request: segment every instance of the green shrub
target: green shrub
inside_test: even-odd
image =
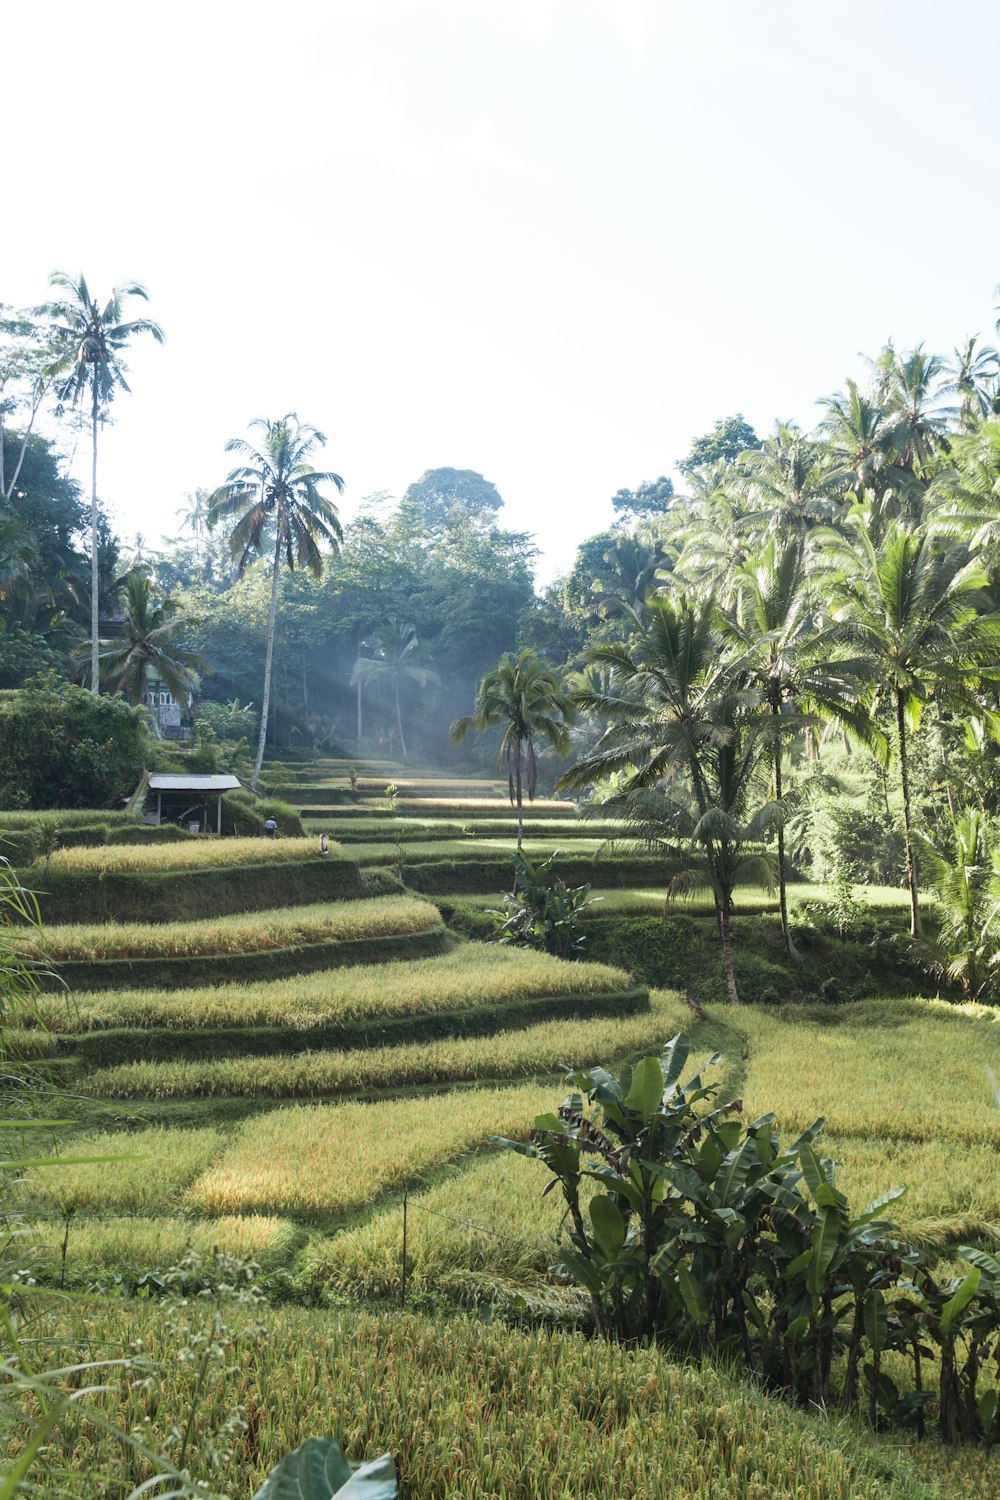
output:
[[[82,824],[72,827],[58,828],[58,846],[64,848],[98,846],[107,843],[108,825],[102,822],[97,822],[90,824]]]
[[[249,790],[239,789],[225,794],[222,799],[223,811],[223,833],[244,836],[259,835],[266,820],[271,816],[277,821],[280,835],[291,836],[304,836],[300,810],[289,803],[271,796],[255,797]]]
[[[6,859],[10,864],[17,866],[29,866],[38,857],[41,837],[41,827],[37,823],[26,827],[16,828],[0,828],[0,858]]]
[[[121,696],[96,695],[51,674],[0,698],[0,807],[54,809],[61,806],[107,808],[133,791],[152,752],[143,710],[130,707]]]

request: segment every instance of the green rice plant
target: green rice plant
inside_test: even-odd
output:
[[[335,941],[361,940],[388,935],[420,932],[440,923],[438,909],[417,898],[402,895],[269,910],[190,922],[74,924],[58,924],[46,928],[44,955],[38,954],[29,938],[22,941],[23,952],[55,962],[240,953]]]
[[[419,864],[445,860],[473,864],[493,858],[507,865],[505,878],[509,881],[512,844],[509,838],[462,838],[451,840],[415,841],[406,845],[406,871]],[[601,856],[602,839],[575,836],[570,838],[525,840],[525,847],[535,857],[558,853],[564,856],[583,858],[597,866],[608,856]],[[370,843],[351,843],[348,856],[362,866],[394,863],[384,843],[377,841]]]
[[[443,1098],[437,1095],[369,1104],[299,1105],[251,1117],[240,1125],[223,1155],[190,1185],[183,1204],[196,1213],[301,1212],[326,1218],[355,1210],[459,1156],[484,1145],[500,1120],[517,1136],[526,1137],[533,1113],[552,1092],[533,1085],[504,1089],[473,1089]]]
[[[688,1007],[674,994],[662,993],[651,997],[650,1010],[618,1017],[593,1017],[556,1020],[488,1036],[406,1043],[377,1049],[361,1048],[341,1052],[309,1051],[298,1054],[214,1059],[200,1062],[132,1062],[93,1073],[88,1080],[88,1088],[98,1096],[120,1098],[201,1096],[295,1097],[320,1098],[356,1092],[452,1082],[539,1076],[556,1072],[569,1063],[582,1065],[599,1057],[621,1055],[660,1045],[691,1017]]]
[[[388,1450],[397,1460],[409,1500],[476,1495],[476,1500],[583,1500],[598,1496],[654,1500],[941,1500],[941,1490],[917,1476],[906,1454],[862,1435],[849,1423],[785,1408],[760,1390],[708,1365],[678,1365],[656,1349],[610,1347],[571,1333],[515,1330],[469,1318],[441,1322],[414,1316],[354,1316],[291,1308],[230,1315],[261,1323],[264,1335],[245,1347],[231,1382],[207,1392],[206,1426],[221,1425],[234,1402],[241,1404],[250,1426],[236,1441],[226,1477],[229,1494],[247,1496],[303,1432],[337,1431],[346,1451],[360,1459]],[[172,1360],[173,1317],[160,1303],[106,1302],[94,1324],[94,1337],[123,1348],[141,1340],[149,1356],[164,1366],[155,1394],[123,1375],[107,1398],[107,1413],[123,1430],[145,1429],[153,1442],[188,1398],[189,1375]],[[81,1473],[122,1474],[118,1441],[87,1427],[76,1434],[71,1459]],[[996,1456],[979,1452],[956,1470],[955,1500],[973,1492],[960,1486],[975,1471],[978,1495],[995,1495],[1000,1469]],[[925,1467],[933,1473],[935,1448],[929,1444]],[[66,1315],[67,1337],[75,1333],[73,1317]]]
[[[981,1007],[946,1007],[915,999],[784,1010],[779,1014],[741,1006],[715,1006],[711,1014],[725,1021],[743,1040],[747,1056],[746,1096],[748,1116],[773,1109],[784,1132],[804,1127],[819,1114],[825,1117],[828,1134],[900,1141],[943,1142],[965,1145],[1000,1145],[1000,1112],[996,1109],[985,1066],[1000,1072],[1000,1026],[981,1017]]]
[[[1000,1155],[992,1145],[966,1145],[958,1152],[951,1140],[912,1141],[825,1134],[820,1141],[820,1154],[836,1162],[838,1182],[855,1203],[867,1204],[891,1187],[905,1186],[906,1195],[892,1206],[891,1217],[908,1241],[928,1249],[964,1242],[1000,1244]]]
[[[317,840],[310,837],[297,837],[273,840],[260,838],[239,837],[219,839],[202,839],[157,845],[107,845],[96,848],[81,847],[57,850],[51,860],[52,871],[91,873],[99,877],[105,874],[165,870],[182,870],[241,865],[253,865],[320,857]],[[339,851],[337,844],[330,844],[330,857],[336,857]]]
[[[35,1221],[22,1238],[37,1274],[61,1273],[63,1244],[65,1239],[67,1273],[92,1275],[129,1270],[137,1272],[173,1266],[192,1250],[208,1259],[216,1249],[237,1258],[271,1266],[289,1257],[300,1235],[294,1223],[280,1217],[260,1215],[236,1215],[203,1220],[179,1217],[156,1217],[72,1218],[67,1230],[64,1220]]]
[[[154,1126],[135,1132],[100,1132],[73,1138],[65,1150],[73,1157],[116,1157],[116,1161],[76,1162],[28,1170],[15,1187],[20,1200],[60,1212],[66,1208],[85,1213],[115,1212],[148,1215],[160,1215],[209,1164],[225,1144],[223,1135],[214,1128],[184,1129]]]
[[[326,971],[268,983],[211,986],[180,992],[145,990],[77,994],[71,1007],[53,996],[38,997],[37,1007],[42,1021],[52,1034],[110,1028],[167,1026],[176,1028],[304,1026],[503,1005],[528,997],[600,994],[626,990],[631,982],[625,971],[602,964],[565,962],[545,954],[468,944],[439,957]]]
[[[557,1257],[556,1247],[564,1206],[553,1193],[543,1197],[536,1170],[524,1158],[509,1153],[493,1152],[460,1162],[445,1179],[409,1197],[407,1208],[407,1288],[412,1292],[442,1293],[463,1302],[488,1300],[494,1283],[540,1292],[545,1274]],[[396,1297],[401,1291],[403,1207],[399,1202],[378,1212],[358,1226],[318,1241],[308,1253],[317,1278],[338,1291],[367,1298]]]

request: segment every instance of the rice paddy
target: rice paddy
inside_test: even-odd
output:
[[[493,1133],[524,1138],[535,1115],[562,1099],[561,1070],[659,1049],[676,1030],[696,1031],[695,1058],[724,1045],[726,1092],[744,1092],[747,1117],[773,1109],[785,1135],[825,1114],[822,1151],[838,1163],[838,1182],[856,1208],[898,1183],[909,1189],[892,1214],[907,1236],[949,1257],[962,1240],[1000,1246],[1000,1124],[985,1066],[1000,1074],[1000,1032],[994,1010],[916,1000],[792,1008],[712,1007],[705,1019],[674,993],[653,991],[648,1010],[596,1015],[593,1010],[645,1003],[624,968],[466,942],[443,955],[238,983],[177,985],[43,997],[39,1008],[50,1032],[24,1032],[17,1044],[84,1069],[88,1055],[116,1063],[75,1077],[91,1112],[115,1110],[115,1128],[66,1135],[59,1164],[28,1172],[15,1191],[31,1262],[40,1279],[79,1285],[138,1274],[214,1248],[261,1263],[284,1292],[331,1299],[337,1308],[401,1296],[401,1190],[408,1189],[407,1281],[411,1297],[457,1309],[446,1322],[291,1307],[263,1314],[270,1333],[242,1357],[220,1411],[243,1398],[249,1419],[227,1478],[235,1494],[251,1493],[273,1461],[308,1432],[335,1429],[355,1457],[388,1446],[400,1464],[404,1495],[560,1500],[599,1494],[682,1500],[988,1497],[1000,1491],[1000,1458],[890,1448],[833,1418],[805,1418],[714,1370],[677,1367],[654,1351],[613,1349],[567,1333],[520,1332],[498,1323],[464,1321],[463,1306],[511,1317],[519,1302],[550,1317],[573,1304],[550,1274],[563,1208],[539,1165],[487,1146]],[[495,904],[494,870],[510,860],[514,817],[503,786],[482,779],[421,776],[363,763],[351,802],[347,761],[322,767],[286,768],[298,801],[335,793],[315,826],[337,834],[342,855],[375,871],[395,866],[397,837],[414,884],[427,863],[483,864],[483,895],[461,898],[471,908]],[[436,906],[407,892],[189,921],[62,924],[48,928],[48,957],[65,962],[213,957],[443,931]],[[304,840],[214,839],[59,850],[52,876],[107,877],[248,867],[246,880],[266,881],[268,865],[319,858],[316,834]],[[98,1304],[93,1335],[111,1345],[138,1337],[169,1359],[156,1404],[124,1384],[107,1399],[107,1411],[129,1428],[185,1408],[185,1372],[170,1361],[165,1309],[123,1301]],[[588,867],[613,827],[580,819],[572,803],[539,800],[526,810],[529,855],[556,851]],[[74,1461],[114,1475],[119,1488],[141,1481],[94,1430],[79,1430]],[[608,890],[594,916],[658,915],[661,891]],[[186,1060],[142,1061],[135,1033],[160,1030],[186,1036]],[[854,894],[886,915],[904,909],[906,892],[869,887]],[[518,1025],[504,1010],[547,997],[559,1018]],[[427,1018],[401,1034],[433,1039],[363,1045],[381,1024]],[[788,898],[800,912],[835,895],[815,885],[790,885]],[[295,1029],[359,1026],[338,1050]],[[736,897],[743,914],[773,909],[772,894],[748,887]],[[381,795],[389,779],[401,789],[392,819]],[[675,905],[699,917],[709,906],[698,896]],[[253,1032],[241,1057],[229,1031]],[[125,1108],[145,1118],[121,1130]],[[75,1155],[119,1158],[74,1165]]]
[[[750,1114],[775,1111],[783,1131],[797,1130],[822,1115],[831,1135],[885,1140],[995,1147],[1000,1144],[1000,1118],[986,1069],[1000,1072],[1000,1026],[981,1017],[981,1006],[969,1011],[917,999],[909,1001],[876,1001],[777,1014],[748,1007],[717,1007],[713,1012],[742,1037],[748,1056],[745,1091]]]
[[[46,1027],[54,1034],[122,1027],[170,1027],[174,1028],[304,1026],[498,1006],[529,997],[586,995],[624,991],[632,982],[624,971],[600,963],[569,963],[539,952],[470,944],[442,957],[325,971],[269,983],[221,985],[183,991],[139,990],[77,994],[71,1006],[60,997],[45,997],[39,1008]]]
[[[312,837],[295,837],[280,839],[235,837],[220,839],[201,839],[161,845],[152,844],[85,846],[57,850],[51,857],[50,868],[55,872],[92,873],[96,875],[194,869],[223,868],[241,865],[254,865],[321,857],[317,840]],[[329,857],[336,857],[339,847],[331,842]]]
[[[506,1089],[474,1089],[445,1098],[434,1096],[366,1104],[294,1106],[252,1117],[238,1128],[224,1154],[189,1186],[183,1201],[188,1209],[207,1213],[299,1212],[331,1218],[371,1203],[385,1192],[419,1180],[427,1172],[486,1143],[492,1132],[525,1138],[535,1115],[550,1103],[552,1090],[535,1085]]]
[[[46,928],[44,953],[38,955],[25,940],[23,951],[56,962],[151,957],[185,957],[287,948],[313,943],[358,940],[421,932],[441,923],[437,908],[417,898],[402,895],[277,909],[191,922],[60,924]]]
[[[711,1366],[678,1365],[654,1349],[627,1349],[561,1332],[517,1330],[468,1318],[448,1321],[399,1314],[378,1317],[287,1308],[227,1317],[238,1333],[244,1322],[260,1328],[240,1339],[231,1376],[210,1386],[199,1409],[199,1435],[215,1431],[237,1403],[247,1420],[225,1474],[232,1495],[251,1495],[277,1460],[310,1433],[334,1431],[355,1460],[390,1450],[400,1470],[403,1497],[491,1500],[585,1500],[598,1496],[661,1500],[935,1500],[940,1492],[916,1473],[907,1454],[835,1419],[797,1413]],[[105,1305],[99,1323],[103,1351],[124,1350],[140,1339],[148,1356],[163,1365],[151,1422],[149,1396],[126,1375],[112,1372],[101,1413],[127,1431],[141,1428],[155,1444],[191,1411],[197,1371],[175,1359],[175,1320],[162,1305],[123,1302]],[[69,1440],[80,1471],[113,1474],[124,1491],[148,1477],[150,1470],[78,1413]],[[953,1495],[985,1500],[995,1494],[1000,1467],[995,1456],[979,1452],[955,1455]],[[79,1337],[80,1313],[64,1318],[67,1343]]]
[[[122,1214],[157,1215],[177,1202],[182,1191],[203,1172],[225,1144],[225,1136],[216,1128],[184,1129],[153,1126],[145,1130],[130,1132],[99,1132],[75,1137],[60,1149],[66,1162],[28,1170],[17,1187],[18,1198],[60,1213],[66,1207],[85,1213],[117,1212]],[[88,1162],[73,1158],[98,1158]]]
[[[586,1066],[619,1055],[661,1048],[667,1038],[690,1022],[691,1012],[677,996],[663,993],[651,997],[650,1010],[621,1017],[593,1017],[552,1021],[483,1037],[469,1037],[345,1051],[310,1051],[290,1056],[262,1056],[191,1062],[133,1062],[93,1073],[88,1083],[95,1096],[123,1099],[195,1096],[299,1097],[316,1098],[346,1093],[488,1079],[505,1080],[556,1073],[564,1066]]]
[[[143,1272],[175,1265],[191,1251],[209,1259],[215,1250],[267,1267],[288,1258],[301,1237],[298,1228],[289,1220],[271,1215],[222,1215],[210,1220],[180,1217],[117,1217],[90,1219],[72,1218],[68,1231],[62,1218],[33,1222],[21,1236],[22,1247],[37,1271],[61,1271],[64,1240],[67,1270],[72,1276],[127,1271]]]

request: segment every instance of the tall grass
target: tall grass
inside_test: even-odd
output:
[[[690,1011],[675,995],[663,993],[652,999],[650,1011],[619,1017],[556,1020],[489,1036],[408,1043],[377,1049],[359,1048],[340,1052],[310,1051],[289,1056],[264,1056],[189,1062],[133,1062],[96,1072],[87,1080],[91,1091],[103,1097],[126,1098],[207,1095],[316,1098],[366,1090],[489,1079],[511,1079],[555,1072],[564,1065],[589,1065],[620,1054],[660,1048],[670,1036],[690,1022]]]
[[[92,873],[96,875],[184,869],[196,869],[256,864],[265,864],[320,856],[317,839],[310,837],[275,839],[235,837],[220,839],[203,839],[160,845],[108,845],[96,847],[77,847],[57,850],[51,859],[51,869],[57,872]],[[332,843],[330,857],[336,857],[340,847]]]
[[[185,1129],[155,1126],[135,1132],[98,1132],[73,1138],[61,1151],[67,1158],[103,1157],[111,1160],[53,1165],[28,1170],[16,1189],[19,1198],[60,1212],[65,1206],[83,1212],[113,1211],[143,1215],[163,1213],[207,1166],[223,1147],[225,1136],[215,1128]]]
[[[149,957],[242,953],[339,940],[357,940],[422,932],[440,923],[440,914],[430,903],[408,896],[386,896],[372,899],[323,903],[311,906],[282,908],[190,922],[63,924],[48,926],[45,935],[45,957],[54,962]],[[33,953],[28,938],[22,944],[24,952]]]
[[[140,990],[76,995],[72,1007],[57,997],[42,997],[38,1011],[50,1031],[63,1033],[116,1027],[190,1027],[312,1025],[495,1006],[532,997],[609,993],[626,989],[632,981],[622,970],[598,963],[569,963],[545,954],[471,943],[441,957],[326,971],[268,983],[219,985],[179,992]]]
[[[263,1335],[246,1347],[230,1382],[211,1388],[202,1417],[211,1428],[238,1402],[247,1420],[226,1475],[231,1495],[250,1496],[279,1457],[311,1433],[336,1431],[348,1453],[361,1459],[389,1449],[398,1463],[404,1500],[587,1500],[598,1496],[616,1500],[933,1500],[939,1492],[919,1479],[903,1454],[880,1446],[843,1422],[799,1414],[711,1367],[677,1365],[656,1350],[619,1348],[564,1333],[520,1331],[461,1317],[442,1324],[419,1316],[355,1317],[290,1308],[259,1314]],[[126,1347],[138,1340],[164,1368],[154,1395],[122,1378],[106,1406],[106,1415],[126,1430],[145,1429],[154,1443],[190,1410],[195,1373],[174,1359],[171,1313],[163,1306],[123,1302],[102,1306],[92,1331],[103,1347]],[[114,1474],[123,1491],[146,1476],[109,1438],[81,1424],[71,1452],[81,1474]],[[952,1495],[987,1497],[1000,1472],[996,1457],[978,1453],[964,1465],[976,1488],[951,1490]],[[67,1334],[73,1338],[79,1319],[66,1317]]]
[[[483,1144],[493,1132],[525,1138],[535,1115],[551,1102],[552,1090],[535,1085],[508,1089],[474,1089],[444,1097],[432,1096],[369,1104],[295,1106],[252,1117],[240,1125],[224,1154],[191,1185],[183,1199],[188,1209],[213,1213],[299,1211],[321,1216],[335,1216],[375,1201],[386,1192],[416,1180],[433,1168]]]

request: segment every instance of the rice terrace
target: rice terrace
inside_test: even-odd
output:
[[[942,25],[938,7],[765,5],[391,0],[157,9],[39,0],[3,18],[11,185],[0,316],[0,1500],[995,1500],[1000,1494],[1000,326],[995,79],[1000,13],[974,0]]]

